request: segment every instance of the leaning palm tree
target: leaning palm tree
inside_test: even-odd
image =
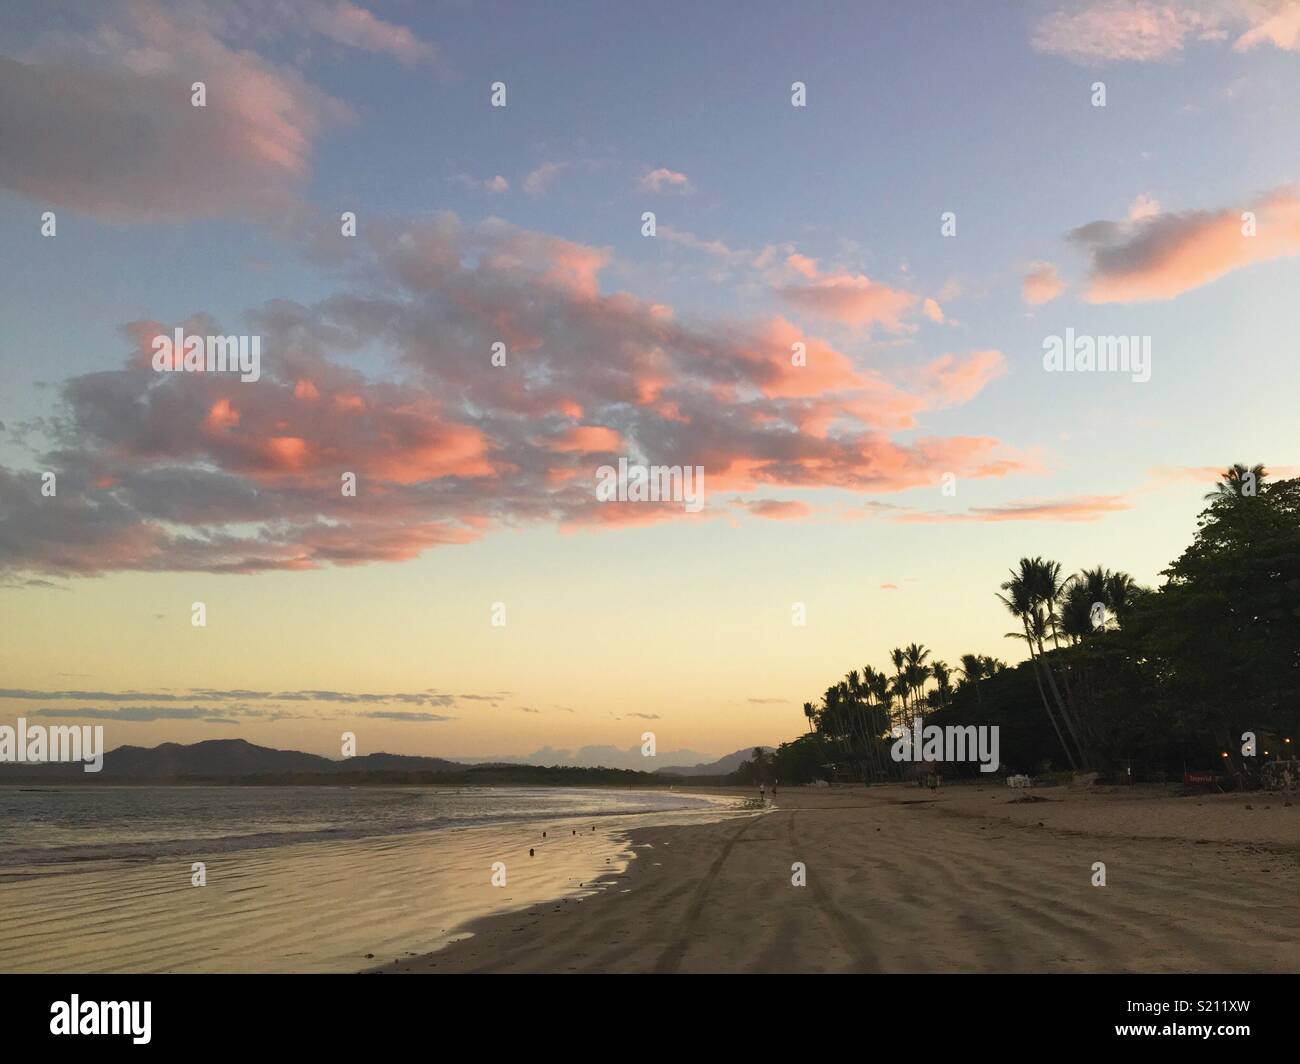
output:
[[[997,596],[1011,614],[1021,621],[1023,631],[1019,633],[1007,633],[1008,638],[1023,639],[1027,645],[1030,657],[1031,666],[1045,710],[1072,769],[1078,769],[1073,753],[1066,742],[1055,712],[1044,688],[1040,672],[1044,665],[1040,660],[1041,652],[1035,655],[1035,641],[1041,649],[1046,623],[1041,609],[1035,602],[1025,582],[1014,577],[1002,585],[1007,594]]]
[[[1216,483],[1216,489],[1203,497],[1208,501],[1233,500],[1256,495],[1268,474],[1263,464],[1257,464],[1249,468],[1240,463],[1235,463],[1221,475],[1223,479]]]
[[[1031,559],[1025,557],[1020,560],[1018,573],[1013,570],[1013,577],[1017,576],[1028,585],[1031,596],[1037,604],[1043,607],[1053,636],[1054,645],[1059,648],[1059,641],[1056,610],[1063,586],[1060,563],[1036,557]]]
[[[1059,650],[1059,631],[1057,623],[1057,607],[1063,585],[1060,563],[1035,558],[1020,558],[1018,570],[1011,570],[1011,580],[1001,585],[1005,591],[1013,586],[1022,587],[1033,610],[1043,614],[1044,629],[1050,628],[1055,647]],[[1073,699],[1065,663],[1061,662],[1061,685],[1058,686],[1055,673],[1047,657],[1043,639],[1038,638],[1038,659],[1060,716],[1084,762],[1088,760],[1083,727],[1075,718]],[[1061,691],[1062,685],[1066,690],[1063,698]]]

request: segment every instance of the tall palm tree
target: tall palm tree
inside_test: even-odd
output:
[[[830,764],[826,752],[819,728],[818,711],[812,702],[803,702],[803,711],[806,719],[809,723],[810,731],[816,742],[824,765]]]
[[[872,672],[870,680],[871,689],[875,703],[883,713],[884,732],[888,732],[893,718],[893,694],[888,676],[884,671]]]
[[[881,775],[883,769],[879,740],[889,727],[889,712],[888,677],[882,672],[878,672],[868,664],[862,671],[861,689],[865,707],[865,725],[868,738],[869,757],[875,776]]]
[[[1240,463],[1235,463],[1221,475],[1223,479],[1216,484],[1216,489],[1203,497],[1208,501],[1233,500],[1257,494],[1267,475],[1265,467],[1260,463],[1248,468]]]
[[[1004,591],[1015,583],[1023,587],[1033,609],[1042,613],[1045,627],[1050,627],[1055,647],[1059,650],[1059,637],[1057,623],[1057,604],[1063,584],[1060,563],[1035,558],[1020,558],[1019,569],[1011,571],[1012,580],[1002,585]],[[1088,757],[1083,726],[1076,720],[1068,674],[1065,670],[1065,663],[1061,662],[1061,685],[1057,684],[1055,673],[1047,657],[1042,638],[1038,638],[1038,659],[1060,716],[1072,738],[1082,760],[1086,763]],[[1061,692],[1061,686],[1065,688],[1064,698]]]
[[[871,744],[869,740],[868,713],[866,706],[867,690],[857,670],[851,670],[846,676],[843,686],[846,697],[846,707],[849,724],[853,739],[861,744],[863,757],[858,759],[860,772],[864,785],[868,782],[868,770],[866,762],[870,755]]]
[[[1030,559],[1025,557],[1020,560],[1018,573],[1013,571],[1013,577],[1017,576],[1028,585],[1031,596],[1035,602],[1043,607],[1052,632],[1054,644],[1059,649],[1059,641],[1056,610],[1063,586],[1060,563],[1037,557]]]
[[[903,652],[905,663],[903,675],[909,691],[911,704],[914,708],[919,701],[926,681],[930,678],[932,670],[926,661],[930,654],[929,650],[916,643],[911,643]]]
[[[1006,633],[1009,638],[1023,639],[1028,647],[1032,669],[1045,710],[1072,769],[1077,769],[1074,755],[1065,739],[1055,713],[1044,689],[1040,673],[1041,663],[1035,652],[1035,638],[1040,647],[1046,624],[1041,610],[1035,602],[1026,583],[1013,574],[1013,578],[1002,585],[1007,594],[997,596],[1011,614],[1021,621],[1023,633]]]
[[[903,681],[904,669],[906,661],[903,649],[895,647],[890,653],[890,658],[895,670],[895,677],[894,690],[901,700],[902,706],[902,719],[903,723],[909,723],[908,691]]]

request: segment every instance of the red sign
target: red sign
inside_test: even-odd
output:
[[[1216,776],[1215,772],[1205,771],[1184,772],[1184,784],[1211,784],[1215,782]]]

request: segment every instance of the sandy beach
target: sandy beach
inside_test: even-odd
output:
[[[1015,804],[1006,786],[954,786],[932,793],[902,785],[870,789],[783,789],[764,814],[698,825],[643,827],[626,833],[636,857],[625,869],[601,879],[598,894],[533,906],[471,922],[470,935],[436,952],[376,969],[383,972],[1292,972],[1300,970],[1300,802],[1262,793],[1179,798],[1163,790],[1049,788],[1033,792],[1040,801]],[[792,886],[793,863],[806,865],[806,887]],[[1093,886],[1094,862],[1105,863],[1106,885]]]

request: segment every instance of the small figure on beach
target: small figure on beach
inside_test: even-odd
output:
[[[760,782],[759,787],[760,801],[765,801],[766,793],[765,783]]]
[[[778,780],[774,779],[772,789],[772,795],[775,797],[777,794],[777,786]]]
[[[936,772],[931,771],[926,778],[926,782],[932,793],[936,792],[938,784],[938,777]]]
[[[534,856],[534,850],[535,849],[531,848],[529,850],[529,854],[530,858]]]

